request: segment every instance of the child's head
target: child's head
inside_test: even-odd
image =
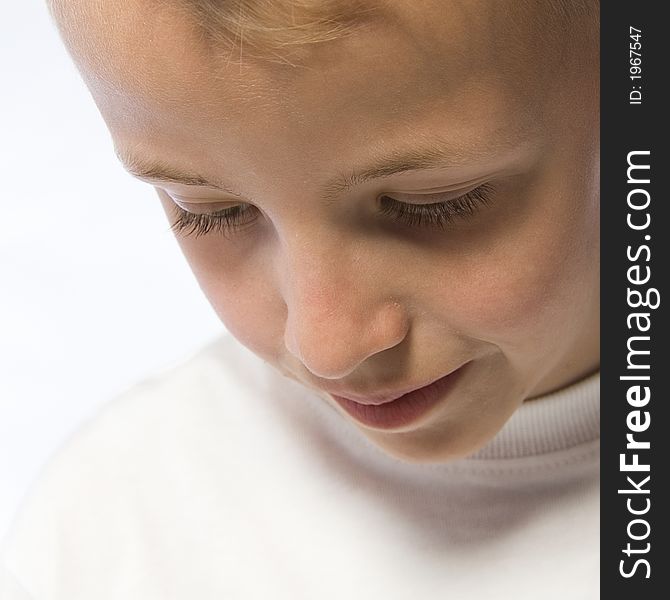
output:
[[[599,363],[598,17],[596,0],[486,2],[462,0],[388,1],[320,0],[52,0],[60,28],[110,130],[118,154],[130,171],[154,185],[198,282],[228,329],[247,347],[292,378],[320,391],[323,400],[342,410],[326,392],[370,400],[426,384],[462,367],[450,390],[433,410],[409,424],[389,429],[366,426],[346,414],[380,447],[404,460],[433,462],[468,454],[490,440],[523,401],[567,385],[596,369]]]

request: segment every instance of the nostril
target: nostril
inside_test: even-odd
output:
[[[296,336],[294,334],[294,328],[286,326],[284,332],[284,344],[289,353],[296,357],[302,362],[302,358]]]
[[[398,302],[380,304],[376,310],[369,310],[370,305],[346,310],[342,307],[338,310],[323,311],[318,315],[312,314],[304,314],[299,318],[289,316],[284,333],[284,343],[287,350],[295,357],[314,375],[323,379],[342,379],[357,369],[359,365],[370,357],[401,344],[409,330],[409,319]]]

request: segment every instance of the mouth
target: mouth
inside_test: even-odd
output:
[[[346,397],[333,394],[329,394],[342,409],[359,423],[367,427],[379,429],[393,429],[410,425],[418,420],[447,398],[456,381],[460,378],[468,362],[442,377],[426,385],[409,391],[392,394],[380,397]]]

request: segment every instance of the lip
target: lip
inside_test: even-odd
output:
[[[331,393],[329,394],[343,410],[361,424],[365,426],[380,429],[392,429],[411,425],[433,409],[438,404],[443,400],[460,377],[465,369],[467,363],[425,386],[402,393],[389,394],[381,397],[368,398],[345,397]]]
[[[391,402],[410,392],[429,386],[437,380],[434,380],[427,384],[411,386],[406,388],[401,391],[386,392],[382,392],[365,396],[361,396],[356,394],[344,393],[337,393],[329,392],[331,395],[364,405],[368,405],[377,406]]]

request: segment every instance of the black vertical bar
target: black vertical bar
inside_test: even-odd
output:
[[[670,232],[664,232],[666,206],[669,200],[663,183],[670,170],[666,139],[670,104],[667,93],[670,56],[662,14],[663,2],[630,0],[601,2],[601,101],[602,331],[601,395],[602,401],[601,598],[661,599],[670,597],[670,572],[668,540],[669,487],[666,474],[670,465],[670,426],[668,382],[670,370],[670,353],[664,349],[669,337],[665,319],[668,291],[667,280]]]

